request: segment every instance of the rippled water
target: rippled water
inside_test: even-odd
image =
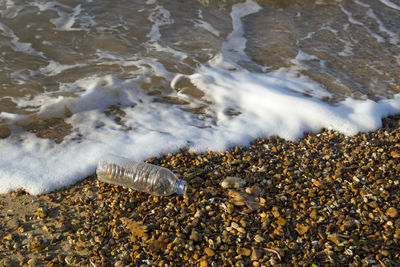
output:
[[[0,39],[1,43],[1,111],[13,113],[33,113],[39,110],[44,101],[61,96],[77,96],[82,89],[74,84],[81,79],[93,76],[113,75],[121,80],[134,79],[140,82],[140,89],[147,93],[169,96],[174,88],[169,85],[172,77],[177,74],[193,74],[200,63],[205,63],[219,52],[223,43],[232,30],[231,5],[227,4],[221,8],[211,4],[188,1],[163,1],[158,4],[154,1],[45,1],[1,1]],[[400,54],[399,44],[400,22],[398,6],[395,1],[360,1],[260,1],[261,10],[243,18],[244,34],[247,41],[245,52],[248,56],[248,62],[238,62],[248,70],[264,72],[284,67],[307,76],[320,83],[336,98],[341,99],[345,96],[376,99],[390,97],[399,92]]]
[[[187,146],[196,149],[223,149],[232,144],[244,144],[256,136],[277,135],[291,139],[300,137],[304,132],[330,128],[349,134],[378,127],[381,116],[397,112],[400,87],[400,0],[326,0],[194,1],[93,1],[89,0],[29,1],[0,0],[0,147],[8,156],[0,155],[0,178],[3,182],[0,192],[23,186],[34,193],[53,189],[81,178],[91,172],[99,154],[111,150],[117,153],[139,159]],[[71,160],[70,173],[60,165],[66,160]],[[10,163],[14,158],[23,157],[21,161]],[[15,184],[8,182],[17,177]]]

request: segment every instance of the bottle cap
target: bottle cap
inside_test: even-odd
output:
[[[180,179],[178,183],[177,190],[177,194],[185,194],[187,189],[187,186],[185,181],[181,179]]]

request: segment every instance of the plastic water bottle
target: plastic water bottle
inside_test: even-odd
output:
[[[138,191],[144,192],[160,196],[167,196],[174,193],[181,194],[185,194],[186,192],[187,186],[185,181],[176,177],[173,172],[166,168],[150,164],[140,162],[136,162],[114,155],[106,155],[99,161],[96,172],[97,176],[100,181],[122,186],[129,187]]]

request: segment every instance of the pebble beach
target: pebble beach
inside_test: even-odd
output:
[[[186,180],[189,186],[187,194],[164,197],[153,196],[126,188],[98,182],[95,174],[74,185],[47,194],[33,195],[20,191],[0,195],[0,266],[244,266],[400,266],[400,115],[384,118],[382,127],[374,132],[361,133],[355,136],[345,136],[334,131],[325,130],[316,134],[308,134],[303,138],[293,142],[274,137],[254,140],[248,147],[234,147],[223,152],[207,152],[198,154],[185,150],[158,158],[150,158],[146,162],[170,168],[178,177]]]

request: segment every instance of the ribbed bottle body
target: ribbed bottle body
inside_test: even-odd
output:
[[[112,155],[106,155],[98,164],[96,172],[99,180],[105,182],[113,184],[132,188],[135,190],[161,196],[166,196],[174,193],[183,194],[186,192],[186,185],[184,181],[179,179],[168,169],[155,165],[127,160],[127,159]]]

